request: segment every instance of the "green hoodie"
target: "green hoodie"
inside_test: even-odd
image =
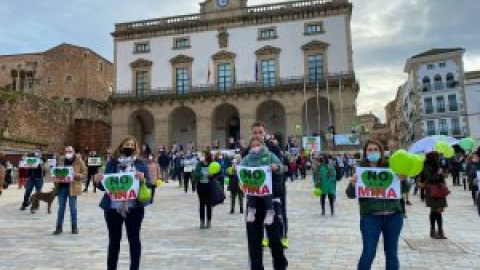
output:
[[[359,203],[360,213],[362,215],[367,215],[374,214],[380,212],[389,212],[402,213],[401,203],[400,199],[390,200],[392,199],[385,199],[363,198],[358,198]],[[351,199],[356,198],[355,190],[355,186],[350,183],[349,184],[346,191],[347,196]],[[358,167],[370,167],[368,162],[361,162]],[[384,167],[389,167],[387,163]]]
[[[282,163],[277,157],[276,155],[269,151],[267,147],[263,146],[260,150],[259,154],[258,155],[249,153],[249,154],[242,159],[239,165],[251,167],[269,166],[272,164],[276,164],[279,168],[280,169],[272,173],[274,173],[280,175],[284,173],[285,167]]]

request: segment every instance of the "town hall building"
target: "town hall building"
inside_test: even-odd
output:
[[[223,148],[230,137],[248,139],[251,124],[257,119],[265,122],[268,132],[281,134],[285,137],[292,135],[299,136],[317,133],[329,140],[328,127],[333,125],[336,133],[350,133],[350,124],[356,117],[356,100],[359,90],[354,73],[351,28],[352,4],[347,0],[313,0],[295,1],[249,7],[246,0],[208,0],[200,4],[200,13],[116,24],[113,34],[114,45],[115,82],[112,97],[112,144],[116,145],[127,134],[135,135],[141,142],[154,147],[163,145],[195,143],[200,149],[217,140]]]

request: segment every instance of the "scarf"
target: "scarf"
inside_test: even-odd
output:
[[[120,156],[117,160],[118,161],[117,166],[117,172],[119,173],[130,172],[135,171],[134,162],[137,158],[133,157]],[[128,213],[128,209],[129,201],[123,201],[119,203],[117,207],[117,212],[125,219]]]

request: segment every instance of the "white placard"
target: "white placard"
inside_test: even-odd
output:
[[[394,199],[401,199],[402,195],[400,181],[395,173],[388,168],[364,167],[358,167],[356,170],[357,179],[356,190],[356,196],[360,198]]]
[[[271,195],[273,191],[272,178],[272,172],[270,166],[253,167],[241,166],[237,166],[237,173],[241,187],[244,193],[254,196],[262,196]]]

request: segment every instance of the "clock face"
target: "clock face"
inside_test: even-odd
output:
[[[229,0],[217,0],[217,4],[218,6],[224,8],[222,7],[226,7],[229,3]]]

